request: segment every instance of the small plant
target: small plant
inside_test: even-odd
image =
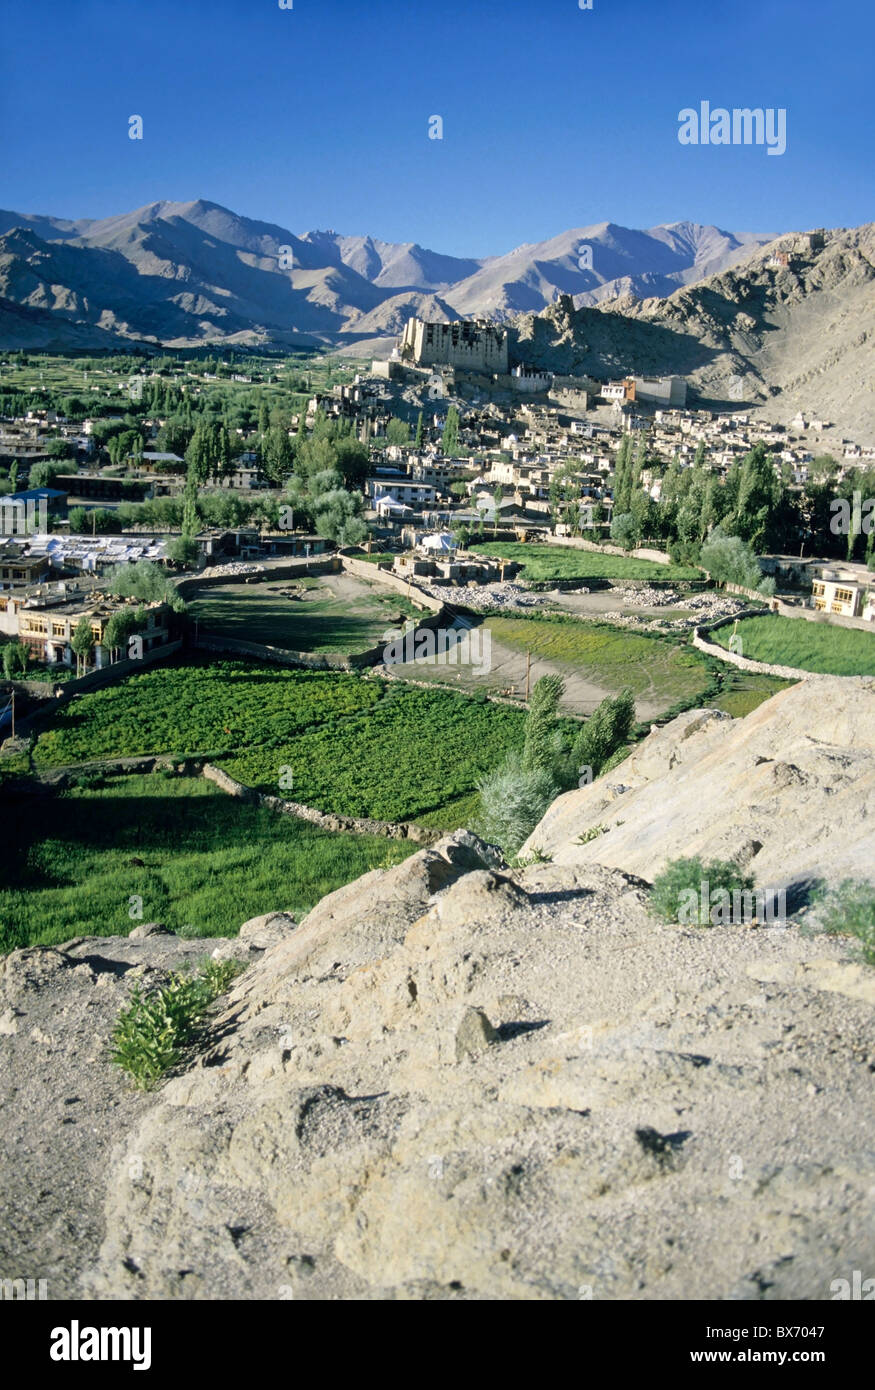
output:
[[[845,879],[834,889],[822,893],[814,906],[814,914],[820,930],[833,935],[846,935],[854,937],[860,942],[861,954],[867,964],[875,966],[875,885],[865,880]]]
[[[703,926],[728,924],[751,920],[755,909],[753,876],[745,873],[732,861],[712,861],[706,864],[698,857],[671,860],[656,878],[650,891],[650,910],[664,921]]]
[[[208,1008],[220,994],[224,993],[244,967],[237,961],[209,961],[203,963],[197,974],[188,976],[175,972],[161,989],[146,993],[138,985],[133,990],[130,1003],[119,1015],[112,1033],[112,1060],[130,1075],[138,1089],[151,1090],[168,1070],[180,1062],[183,1049],[195,1039]]]
[[[598,824],[588,828],[576,838],[575,843],[581,845],[585,845],[607,831],[608,827],[603,824]]]
[[[553,863],[553,855],[539,847],[535,846],[529,854],[524,856],[517,855],[510,860],[511,867],[517,869],[521,869],[529,867],[533,865],[549,863]]]

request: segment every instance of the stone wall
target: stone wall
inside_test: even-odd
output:
[[[736,621],[735,617],[727,617],[695,628],[692,640],[695,647],[706,654],[745,670],[773,675],[784,679],[797,680],[806,680],[811,678],[813,673],[800,669],[751,660],[708,640],[707,634]],[[760,609],[752,609],[737,615],[739,620],[748,617],[762,615]]]
[[[201,774],[229,795],[247,802],[264,806],[279,814],[290,815],[317,825],[328,831],[373,835],[396,839],[404,839],[423,844],[436,843],[444,832],[423,827],[407,822],[392,823],[368,818],[357,818],[321,812],[312,807],[276,796],[258,792],[237,781],[222,769],[205,762]]]
[[[417,585],[399,577],[390,570],[378,565],[343,554],[340,559],[344,571],[364,580],[380,583],[409,598],[412,603],[427,609],[434,613],[440,613],[444,606],[443,601],[426,592]]]
[[[547,543],[581,549],[589,551],[645,560],[658,564],[669,565],[673,563],[670,555],[665,552],[656,549],[641,547],[628,552],[619,547],[608,544],[598,544],[579,537],[558,537],[549,532],[546,537]]]

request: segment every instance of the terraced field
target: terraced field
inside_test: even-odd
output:
[[[749,659],[817,673],[848,676],[875,674],[875,634],[856,629],[770,614],[766,616],[746,618],[738,626],[738,636],[741,642],[740,654]],[[711,639],[724,648],[728,648],[734,629],[728,625],[711,633]]]

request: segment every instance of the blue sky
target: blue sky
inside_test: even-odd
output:
[[[460,256],[495,254],[603,219],[635,227],[686,219],[752,232],[857,224],[874,217],[870,105],[875,8],[870,0],[735,0],[735,4],[594,0],[591,12],[570,0],[296,0],[290,12],[267,0],[6,0],[0,51],[0,207],[65,216],[109,216],[156,200],[205,198],[300,233],[317,227],[410,241]],[[781,157],[768,156],[763,147],[683,147],[677,142],[678,112],[704,99],[713,105],[787,108],[788,149]],[[144,140],[128,139],[128,117],[143,116]],[[443,117],[444,139],[427,139],[431,115]]]

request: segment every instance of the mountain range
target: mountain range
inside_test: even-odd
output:
[[[560,293],[573,295],[577,305],[592,305],[624,296],[664,296],[738,263],[772,238],[684,222],[638,231],[606,222],[570,230],[544,242],[523,245],[506,254],[478,259],[449,256],[416,245],[320,230],[297,235],[279,226],[242,217],[214,203],[199,200],[186,203],[161,201],[113,218],[72,220],[0,210],[0,346],[99,347],[137,339],[182,346],[218,339],[371,349],[370,340],[394,336],[411,313],[442,321],[484,316],[499,320],[544,309]]]
[[[130,346],[134,340],[180,347],[211,343],[333,349],[348,355],[386,357],[409,315],[440,321],[483,316],[506,324],[512,361],[572,374],[676,373],[687,377],[692,402],[720,408],[738,403],[782,421],[801,410],[826,418],[863,444],[875,439],[875,225],[827,231],[822,248],[799,255],[807,243],[792,232],[776,238],[681,222],[640,231],[600,222],[484,260],[452,257],[416,245],[321,231],[297,235],[281,227],[239,216],[211,202],[189,203],[157,202],[118,217],[77,221],[0,211],[0,348],[87,349]]]

